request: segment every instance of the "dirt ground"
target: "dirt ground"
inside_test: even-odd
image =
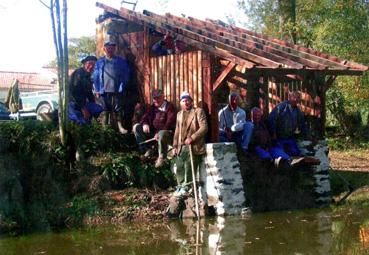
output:
[[[351,171],[356,171],[369,172],[369,149],[367,150],[360,150],[340,151],[330,150],[329,155],[331,161],[331,165],[332,169],[336,170]]]

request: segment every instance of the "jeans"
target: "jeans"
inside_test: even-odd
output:
[[[238,146],[236,147],[241,147],[242,149],[247,150],[251,139],[254,123],[246,121],[243,127],[243,130],[235,132],[232,132],[232,136],[231,139],[228,139],[225,132],[224,131],[220,131],[219,134],[219,141],[222,142],[233,142]]]
[[[265,160],[270,160],[275,159],[280,157],[289,161],[290,159],[290,157],[281,147],[277,146],[273,146],[271,147],[267,150],[263,148],[260,146],[256,146],[255,149],[256,154],[262,159]]]
[[[292,138],[283,139],[279,138],[278,140],[277,138],[277,146],[281,148],[285,151],[286,151],[288,155],[293,156],[300,156],[301,154],[301,152],[297,145],[296,140]]]
[[[79,111],[77,104],[74,102],[69,102],[68,107],[68,115],[69,119],[77,123],[82,125],[86,124],[90,124],[91,117],[93,117],[97,118],[103,110],[103,108],[99,105],[95,103],[87,103],[85,106],[85,107],[90,114],[90,119],[86,120],[83,115],[81,111],[80,109]]]

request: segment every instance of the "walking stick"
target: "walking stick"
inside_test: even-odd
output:
[[[155,137],[150,139],[149,139],[139,143],[139,145],[140,145],[152,142],[152,141],[156,141]]]
[[[192,177],[194,193],[195,201],[196,214],[198,219],[200,218],[198,202],[197,190],[196,179],[194,163],[193,156],[192,145],[189,145],[190,159],[191,163]]]

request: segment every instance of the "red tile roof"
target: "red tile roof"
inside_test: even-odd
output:
[[[56,80],[54,77],[44,74],[33,72],[20,72],[4,71],[0,71],[0,89],[4,90],[9,88],[12,83],[14,79],[19,79],[20,91],[25,91],[46,90],[51,90],[55,88],[56,84]]]

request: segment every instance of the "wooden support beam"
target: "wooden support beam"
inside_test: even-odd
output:
[[[210,52],[215,55],[246,67],[251,68],[255,66],[255,63],[251,62],[233,54],[228,51],[223,49],[216,46],[217,42],[213,40],[208,39],[203,36],[196,35],[195,33],[160,22],[158,22],[147,16],[128,10],[123,8],[119,11],[115,9],[100,3],[96,3],[97,6],[104,9],[106,11],[131,21],[137,23],[164,34],[170,32],[176,34],[176,38],[201,50]]]
[[[220,85],[227,76],[232,70],[235,66],[235,64],[231,62],[230,62],[222,72],[217,78],[213,84],[212,87],[213,91],[215,91]]]
[[[361,64],[350,61],[343,60],[336,57],[301,46],[293,44],[288,42],[273,38],[254,32],[241,28],[234,26],[229,26],[228,30],[241,35],[241,37],[246,38],[251,36],[255,40],[257,40],[266,45],[271,45],[276,48],[284,50],[284,51],[293,53],[310,60],[329,65],[336,65],[348,67],[355,69],[359,71],[364,71],[369,70],[369,67]],[[206,21],[211,22],[219,29],[224,28],[223,26],[218,25],[216,21],[210,19],[206,19]]]
[[[250,31],[241,29],[235,31],[236,27],[227,26],[227,27],[216,24],[214,21],[208,22],[204,21],[191,17],[187,19],[175,16],[170,14],[166,14],[166,17],[177,20],[186,24],[187,25],[191,25],[195,27],[202,28],[217,34],[225,38],[228,38],[251,46],[262,50],[294,61],[313,68],[323,69],[330,65],[335,65],[337,68],[346,69],[348,68],[340,63],[327,61],[319,57],[314,58],[314,55],[306,54],[302,57],[300,56],[301,52],[290,48],[284,47],[282,45],[269,40],[263,39],[264,37]],[[252,34],[244,33],[248,32]]]
[[[195,26],[190,22],[186,19],[167,14],[166,17],[147,11],[143,12],[149,16],[155,19],[177,27],[180,27],[189,31],[191,31],[199,35],[204,35],[205,37],[213,39],[226,45],[229,45],[241,50],[247,52],[254,54],[261,58],[257,61],[263,65],[264,58],[269,59],[283,66],[291,68],[303,68],[303,65],[295,61],[289,59],[282,56],[284,53],[280,51],[278,52],[272,52],[271,48],[264,49],[265,47],[254,42],[243,39],[237,40],[237,37],[227,37],[223,34],[221,35],[216,31],[211,30],[203,27],[204,26]],[[326,66],[321,65],[320,69],[321,68],[326,68]],[[251,59],[251,60],[256,62],[256,60]]]
[[[202,48],[206,47],[206,51],[207,50],[213,53],[216,52],[217,54],[222,56],[227,55],[235,58],[241,59],[245,66],[251,67],[255,66],[255,63],[272,67],[277,67],[281,66],[281,64],[266,58],[261,57],[249,52],[244,51],[237,48],[207,37],[188,30],[156,19],[151,17],[122,8],[120,11],[97,2],[97,6],[102,8],[106,11],[122,17],[128,20],[142,25],[146,25],[155,30],[159,32],[164,34],[170,32],[176,35],[177,39],[183,41],[201,49]]]

